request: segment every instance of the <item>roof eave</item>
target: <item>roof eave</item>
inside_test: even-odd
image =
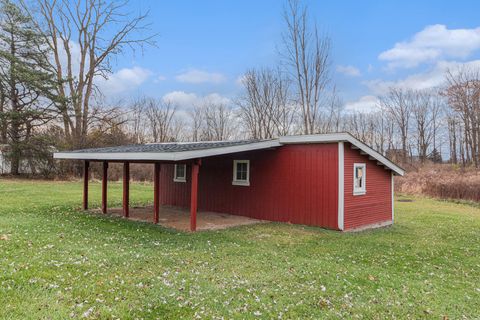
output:
[[[276,140],[265,141],[252,143],[241,145],[190,151],[168,152],[152,152],[148,153],[142,152],[107,152],[103,153],[93,152],[62,152],[54,153],[54,159],[88,160],[105,161],[105,160],[128,161],[179,161],[212,156],[258,150],[278,147],[282,145]]]
[[[107,160],[118,161],[150,161],[154,160],[161,161],[174,161],[173,153],[140,153],[128,152],[122,153],[116,152],[106,153],[84,152],[58,152],[53,155],[54,159],[86,160],[90,160],[103,161]]]

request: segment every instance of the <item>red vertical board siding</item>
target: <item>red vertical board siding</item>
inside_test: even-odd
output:
[[[198,206],[199,210],[219,212],[250,217],[260,219],[318,226],[337,230],[338,200],[338,143],[323,144],[289,145],[270,150],[265,150],[203,158],[199,173],[198,190]],[[174,166],[170,164],[163,164],[161,170],[160,194],[161,204],[177,206],[188,208],[190,199],[190,174],[191,166],[187,164],[187,183],[173,182],[173,174]],[[238,186],[232,185],[233,173],[233,162],[235,160],[250,160],[250,186]]]
[[[188,208],[190,203],[190,185],[189,181],[191,174],[191,167],[187,165],[186,170],[187,183],[183,182],[174,182],[174,164],[161,164],[160,175],[160,186],[159,190],[160,196],[159,198],[162,205],[167,205],[183,207]]]
[[[345,143],[344,158],[344,224],[345,230],[358,228],[363,226],[391,221],[392,216],[391,189],[391,174],[390,170],[385,170],[383,166],[379,166],[376,160],[369,160],[368,155],[362,155],[358,149],[352,149],[350,144]],[[353,185],[354,163],[366,163],[366,194],[353,196]]]

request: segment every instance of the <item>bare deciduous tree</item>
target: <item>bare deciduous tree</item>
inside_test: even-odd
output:
[[[330,81],[329,73],[331,64],[330,59],[330,38],[320,35],[316,25],[310,25],[308,18],[308,13],[306,8],[301,6],[299,0],[289,0],[284,15],[284,19],[287,25],[287,29],[283,36],[284,48],[283,56],[284,56],[295,84],[296,94],[301,111],[303,134],[310,134],[323,132],[324,127],[318,125],[324,121],[323,116],[329,117],[328,109],[331,104],[331,96],[328,92],[328,85]]]
[[[153,37],[150,33],[146,21],[148,13],[131,16],[126,12],[128,1],[114,2],[99,0],[79,0],[75,2],[56,0],[35,0],[38,6],[38,14],[32,14],[37,12],[28,8],[37,23],[36,25],[45,36],[45,41],[53,53],[50,66],[55,70],[58,85],[56,89],[56,95],[60,98],[57,106],[61,116],[67,141],[74,147],[80,147],[84,144],[88,131],[88,124],[91,113],[90,105],[95,92],[95,82],[98,77],[107,77],[111,72],[111,58],[129,48],[134,49],[145,44],[152,44]]]
[[[202,105],[198,104],[197,104],[193,106],[193,109],[188,112],[190,119],[190,126],[191,140],[195,142],[200,141],[201,141],[202,133],[202,128],[204,125],[204,116],[202,108]]]
[[[141,97],[135,99],[129,107],[128,114],[128,129],[134,142],[140,144],[144,143],[148,140],[146,134],[146,112],[147,102],[145,97]]]
[[[177,108],[172,103],[150,98],[146,100],[147,104],[146,111],[146,115],[149,122],[149,126],[151,131],[153,142],[168,142],[175,141],[178,136],[178,132],[175,120],[175,115]]]
[[[204,108],[205,112],[205,116],[206,124],[207,131],[206,132],[208,140],[216,141],[227,140],[231,138],[232,134],[235,129],[234,124],[232,120],[233,114],[231,109],[222,103],[207,103]]]
[[[438,120],[440,113],[442,110],[442,104],[436,93],[429,90],[419,90],[411,93],[412,112],[415,125],[414,135],[416,140],[416,146],[418,155],[423,163],[426,161],[430,153],[436,151],[435,139],[435,135],[440,124]]]
[[[336,132],[339,130],[342,116],[342,103],[337,95],[335,86],[330,92],[325,94],[324,101],[324,107],[321,112],[321,116],[317,117],[316,124],[317,132],[321,133]]]
[[[400,136],[402,156],[402,160],[406,163],[408,150],[409,149],[408,142],[410,130],[410,124],[412,108],[412,98],[414,94],[412,91],[400,88],[390,88],[388,94],[380,99],[380,104],[384,111],[389,113],[397,128],[399,130]]]
[[[243,77],[242,82],[244,89],[244,94],[235,102],[239,108],[239,115],[250,137],[254,139],[267,139],[288,134],[292,132],[294,122],[296,114],[294,105],[290,96],[289,81],[282,74],[279,70],[266,69],[254,69],[247,71]]]
[[[345,113],[342,118],[342,129],[352,134],[378,151],[383,154],[389,149],[393,148],[393,135],[392,122],[388,120],[389,115],[380,111],[368,113],[362,112],[355,112]]]
[[[193,109],[190,113],[191,123],[191,139],[194,141],[215,141],[228,140],[233,137],[237,127],[233,111],[227,104],[207,100],[199,104],[195,105]]]
[[[464,162],[472,162],[477,168],[480,163],[480,157],[479,153],[480,147],[480,69],[470,69],[466,67],[462,67],[454,71],[449,70],[446,75],[446,79],[447,87],[444,93],[452,110],[461,121],[463,134],[456,139],[463,138],[459,146],[465,150],[461,150],[461,155],[464,159]]]

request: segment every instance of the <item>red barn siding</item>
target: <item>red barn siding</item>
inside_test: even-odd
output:
[[[392,221],[391,174],[390,170],[385,170],[383,166],[377,165],[377,160],[369,160],[368,155],[362,155],[358,149],[352,149],[348,143],[345,143],[344,158],[344,222],[345,230],[357,228],[368,225]],[[354,163],[366,163],[366,194],[353,196],[353,171]]]
[[[245,216],[260,219],[318,226],[334,229],[338,229],[338,146],[336,142],[327,144],[290,145],[271,150],[256,151],[247,153],[203,158],[199,174],[199,210],[213,211]],[[190,191],[190,166],[187,165],[187,183],[173,182],[173,165],[163,164],[161,169],[160,198],[162,204],[185,207],[189,207]],[[250,186],[232,186],[233,159],[250,160]]]

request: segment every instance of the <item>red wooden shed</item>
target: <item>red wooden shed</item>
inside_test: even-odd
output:
[[[404,170],[382,155],[347,133],[288,136],[270,140],[255,140],[175,143],[160,143],[80,150],[54,153],[56,159],[76,159],[85,161],[84,208],[88,208],[88,170],[90,161],[103,161],[102,211],[106,212],[106,194],[108,162],[124,162],[124,194],[123,209],[125,217],[129,216],[129,164],[135,162],[154,164],[154,221],[158,222],[160,205],[167,205],[190,208],[191,231],[195,231],[197,210],[201,210],[245,216],[258,219],[316,226],[337,230],[350,230],[388,225],[394,222],[393,197],[394,175],[404,175]]]

